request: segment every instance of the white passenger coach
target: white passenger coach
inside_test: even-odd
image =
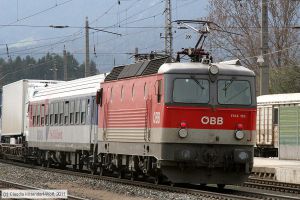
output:
[[[81,169],[85,161],[87,162],[94,144],[97,140],[97,117],[98,115],[95,97],[98,89],[100,89],[100,84],[106,76],[103,74],[98,75],[86,78],[78,79],[51,86],[36,92],[30,100],[29,113],[29,127],[28,146],[33,152],[36,148],[41,155],[37,155],[41,164],[50,165],[57,163],[64,166],[67,165],[72,165],[75,169],[78,165]]]

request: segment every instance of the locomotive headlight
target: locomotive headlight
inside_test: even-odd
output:
[[[235,135],[236,139],[240,140],[244,138],[245,135],[243,131],[239,130],[235,132]]]
[[[179,137],[182,138],[186,138],[188,135],[188,131],[185,129],[180,129],[178,133]]]
[[[211,65],[209,69],[209,72],[213,75],[215,75],[219,73],[219,68],[215,65]]]

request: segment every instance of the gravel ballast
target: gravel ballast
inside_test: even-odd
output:
[[[194,200],[199,199],[199,197],[191,195],[166,192],[162,191],[153,190],[135,186],[94,179],[62,174],[35,169],[26,168],[3,163],[0,163],[0,179],[28,185],[45,189],[67,189],[69,194],[90,199],[112,200],[116,199],[129,200],[141,200],[148,199],[159,200],[163,199],[180,200],[182,199],[187,200]]]

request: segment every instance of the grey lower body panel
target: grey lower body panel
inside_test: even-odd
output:
[[[241,171],[242,172],[228,171],[224,171],[224,169],[220,168],[209,169],[205,168],[192,168],[192,167],[180,169],[181,168],[175,167],[166,166],[161,168],[162,172],[168,179],[169,180],[174,183],[179,183],[202,184],[224,184],[229,185],[236,184],[240,184],[246,181],[249,175]]]
[[[249,145],[237,145],[205,144],[189,144],[167,143],[140,143],[118,142],[98,142],[98,153],[132,155],[155,157],[159,162],[159,167],[164,175],[171,181],[175,183],[198,183],[236,184],[244,182],[251,172],[253,165],[253,154],[254,156],[253,146]]]

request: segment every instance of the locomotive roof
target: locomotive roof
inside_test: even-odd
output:
[[[100,75],[90,76],[91,77],[77,79],[70,81],[63,82],[58,84],[49,86],[45,88],[38,90],[35,91],[35,93],[30,101],[38,101],[48,99],[57,99],[65,97],[71,97],[82,96],[95,95],[98,89],[100,89],[100,83],[104,81],[105,75],[106,74],[98,74]]]
[[[231,63],[229,62],[221,62],[219,63],[213,63],[210,65],[206,64],[198,63],[166,63],[162,65],[158,71],[158,73],[163,74],[173,73],[184,74],[207,74],[208,70],[211,65],[214,65],[218,66],[220,75],[232,75],[251,76],[255,76],[254,72],[240,65]]]
[[[211,65],[199,63],[171,63],[169,57],[161,58],[139,62],[133,64],[114,67],[109,75],[105,79],[105,81],[108,81],[146,75],[155,74],[179,73],[182,74],[186,73],[191,74],[207,74],[210,66]],[[254,72],[240,65],[238,60],[234,61],[229,61],[217,63],[212,64],[218,66],[220,74],[225,75],[234,75],[251,76],[255,76]]]
[[[300,102],[300,93],[288,93],[284,94],[276,94],[266,95],[258,96],[257,99],[257,104],[260,105],[265,105],[282,104],[299,104]]]
[[[156,74],[161,66],[165,63],[169,61],[169,57],[167,56],[165,57],[160,58],[134,63],[134,64],[118,66],[113,68],[109,75],[105,78],[105,81],[108,81],[121,79],[139,76],[143,76],[152,74]]]

